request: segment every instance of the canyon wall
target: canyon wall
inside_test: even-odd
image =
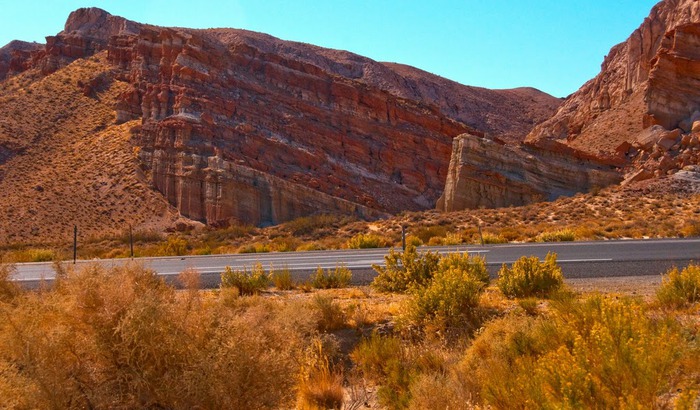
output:
[[[448,170],[453,137],[465,133],[496,132],[514,141],[522,140],[532,124],[550,116],[561,101],[531,88],[495,91],[461,85],[410,67],[374,61],[348,52],[284,41],[263,34],[231,29],[200,30],[159,27],[135,23],[94,8],[72,12],[64,31],[48,38],[45,53],[34,61],[45,73],[57,70],[73,61],[104,51],[115,69],[113,80],[131,85],[115,106],[117,124],[140,119],[141,125],[132,129],[132,137],[145,176],[184,216],[214,225],[237,221],[256,224],[274,224],[300,216],[321,212],[353,213],[361,217],[374,217],[389,213],[433,208],[443,190]]]
[[[492,208],[524,205],[536,202],[551,201],[561,196],[571,196],[579,192],[584,192],[594,187],[604,187],[621,181],[621,176],[612,165],[600,163],[592,159],[579,156],[572,152],[558,152],[525,145],[518,146],[505,143],[497,139],[484,138],[476,135],[464,134],[454,139],[453,144],[452,156],[444,193],[437,205],[438,210],[451,211],[481,207]]]

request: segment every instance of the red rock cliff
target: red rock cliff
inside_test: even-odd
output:
[[[478,135],[491,132],[511,141],[521,141],[534,124],[550,116],[561,101],[534,89],[492,90],[464,86],[411,67],[390,63],[381,63],[347,52],[280,40],[267,35],[234,29],[197,30],[159,27],[136,23],[94,8],[72,12],[62,33],[47,38],[47,47],[30,61],[45,74],[59,70],[73,61],[105,51],[114,68],[109,77],[84,86],[86,94],[112,80],[129,85],[115,106],[117,124],[138,120],[142,124],[131,131],[142,166],[151,183],[186,217],[214,224],[235,220],[258,224],[275,223],[316,212],[341,212],[368,216],[433,207],[444,189],[454,137],[467,132]]]
[[[652,125],[659,124],[671,130],[690,117],[700,106],[700,96],[697,85],[700,80],[699,40],[700,2],[693,0],[665,0],[656,5],[638,29],[624,42],[612,48],[602,65],[600,74],[572,94],[553,117],[534,128],[527,138],[528,143],[537,144],[546,139],[562,140],[579,149],[593,153],[613,151],[624,142],[633,142],[639,132]]]

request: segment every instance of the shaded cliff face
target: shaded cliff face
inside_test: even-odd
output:
[[[594,154],[601,152],[611,153],[624,142],[633,142],[637,134],[646,128],[657,124],[669,129],[677,128],[684,120],[688,120],[700,106],[700,96],[697,85],[700,78],[699,41],[700,3],[694,0],[665,0],[656,5],[640,27],[624,42],[612,48],[602,65],[600,74],[590,81],[569,97],[553,117],[534,128],[527,138],[528,143],[537,144],[548,139],[561,140],[569,145]]]
[[[454,138],[452,156],[445,191],[437,206],[437,210],[452,211],[481,207],[492,208],[527,205],[535,202],[552,201],[561,196],[571,196],[579,192],[586,191],[593,187],[604,187],[621,181],[621,174],[609,166],[590,159],[571,151],[561,151],[545,150],[525,145],[510,145],[500,141],[467,134]]]
[[[123,149],[139,163],[132,175],[150,184],[183,216],[215,225],[237,221],[256,224],[276,223],[317,212],[336,212],[371,217],[399,211],[433,208],[444,187],[454,136],[467,132],[474,134],[494,133],[514,142],[521,141],[533,124],[551,116],[561,101],[534,89],[492,90],[464,86],[410,67],[392,63],[381,63],[343,51],[284,41],[262,34],[230,29],[199,30],[157,27],[133,22],[93,8],[72,12],[62,33],[48,37],[44,49],[31,49],[12,70],[2,74],[9,94],[25,92],[27,86],[58,75],[76,87],[80,95],[110,104],[112,118],[101,125],[101,130],[128,133]],[[25,158],[27,145],[16,141],[42,140],[39,134],[28,139],[9,124],[7,133],[0,134],[0,158]],[[106,64],[100,72],[75,79],[68,72],[78,63],[96,60]],[[49,103],[50,93],[25,96],[38,105]],[[121,90],[111,99],[102,99],[105,90]],[[87,142],[97,136],[88,132],[80,134]],[[77,106],[74,115],[92,116]],[[117,176],[107,185],[119,189]],[[44,129],[41,135],[54,135]]]

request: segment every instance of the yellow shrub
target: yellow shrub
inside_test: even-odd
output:
[[[540,262],[539,258],[535,257],[522,257],[515,262],[510,268],[504,264],[499,272],[498,285],[503,294],[509,297],[528,297],[533,296],[546,297],[550,295],[561,288],[563,284],[563,278],[560,267],[556,264],[556,254],[552,253],[548,253],[544,262]]]
[[[389,245],[387,239],[381,237],[373,234],[359,234],[352,237],[346,244],[347,248],[352,249],[358,249],[379,248],[384,247]]]
[[[676,268],[671,269],[662,279],[662,283],[657,292],[657,299],[663,305],[678,307],[697,302],[700,302],[700,265],[695,265],[691,264],[680,271]]]
[[[570,301],[554,303],[554,311],[547,318],[511,317],[498,320],[486,327],[468,350],[457,377],[461,382],[460,388],[467,390],[481,404],[498,408],[645,408],[666,407],[661,400],[671,400],[670,392],[682,392],[678,400],[697,395],[698,381],[695,375],[681,371],[686,355],[698,357],[698,348],[690,346],[675,321],[649,318],[641,304],[628,300],[615,300],[595,297],[585,302]]]

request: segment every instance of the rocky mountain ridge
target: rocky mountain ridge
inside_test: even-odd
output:
[[[479,206],[496,206],[521,205],[542,199],[552,199],[555,193],[580,192],[618,182],[624,177],[623,184],[635,183],[649,178],[674,177],[680,170],[700,164],[700,2],[693,0],[664,0],[657,4],[637,30],[624,42],[612,48],[602,65],[600,74],[571,95],[551,118],[535,126],[521,145],[504,146],[485,142],[476,144],[468,134],[457,140],[443,200],[439,208],[450,210]],[[565,162],[545,160],[558,153],[568,158]],[[591,171],[598,175],[602,172],[607,176],[592,178],[586,177]],[[522,158],[522,164],[512,158]]]
[[[522,141],[532,125],[550,116],[561,101],[534,89],[492,90],[464,86],[405,65],[376,62],[347,52],[280,40],[267,35],[234,29],[201,30],[159,27],[132,22],[95,8],[77,10],[70,15],[63,32],[47,37],[47,45],[6,53],[13,68],[0,73],[1,96],[10,108],[19,95],[26,104],[34,104],[36,115],[45,115],[48,125],[28,138],[22,134],[32,126],[18,127],[13,118],[5,118],[0,129],[0,151],[5,159],[0,176],[22,161],[30,163],[28,146],[58,141],[61,130],[49,130],[52,118],[57,125],[63,113],[45,110],[53,97],[50,90],[35,91],[44,86],[66,88],[71,97],[109,103],[105,93],[119,92],[112,101],[112,120],[100,119],[102,130],[116,133],[139,165],[128,175],[155,188],[177,214],[215,226],[231,223],[273,224],[312,213],[325,212],[353,213],[361,217],[375,217],[386,213],[432,208],[443,191],[454,137],[465,132],[476,135],[495,134],[508,141]],[[100,63],[101,70],[74,75],[73,71],[93,61]],[[105,180],[101,190],[120,189],[116,174]],[[79,136],[88,144],[99,133],[85,129]],[[94,114],[79,109],[71,114],[72,122]],[[158,205],[148,212],[159,212],[158,221],[172,220]],[[114,230],[120,219],[103,224],[102,231]],[[64,205],[58,194],[46,207]],[[31,186],[31,175],[16,176]],[[0,188],[9,188],[9,180],[0,178]],[[90,223],[99,233],[100,217]],[[41,225],[40,218],[27,217],[30,223]],[[25,240],[27,235],[16,233],[12,240]],[[24,182],[13,179],[13,188]],[[79,179],[79,173],[65,178]]]

